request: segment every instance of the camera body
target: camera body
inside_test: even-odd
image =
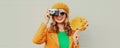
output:
[[[49,9],[50,16],[58,16],[59,14],[59,10],[57,9]]]

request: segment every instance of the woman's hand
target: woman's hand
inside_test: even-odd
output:
[[[79,35],[80,30],[76,30],[74,34],[73,35],[73,39],[75,46],[77,46],[79,42],[78,40],[80,35],[80,33]]]
[[[44,23],[47,24],[49,22],[50,18],[49,10],[46,10],[44,15],[45,19]]]

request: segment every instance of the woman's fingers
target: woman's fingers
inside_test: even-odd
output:
[[[46,10],[45,12],[45,16],[44,14],[46,20],[49,20],[50,19],[49,10]]]
[[[77,30],[76,31],[74,35],[75,35],[78,39],[80,35],[79,32],[81,31]]]
[[[44,14],[45,19],[44,23],[48,24],[46,23],[48,23],[50,18],[49,11],[47,9]]]

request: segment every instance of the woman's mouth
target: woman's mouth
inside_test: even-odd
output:
[[[63,19],[64,18],[59,16],[58,15],[57,20],[59,20],[59,21]]]
[[[55,21],[58,23],[63,23],[65,19],[65,16],[55,16]]]

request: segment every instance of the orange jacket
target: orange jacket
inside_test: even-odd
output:
[[[46,43],[45,44],[45,48],[59,48],[59,44],[58,40],[57,33],[51,31],[46,27],[48,26],[44,24],[44,23],[42,23],[36,33],[33,38],[33,43],[38,44]],[[70,43],[69,48],[79,48],[79,43],[76,47],[74,44],[72,37],[72,36],[73,35],[69,36]],[[74,34],[74,31],[73,32]]]

